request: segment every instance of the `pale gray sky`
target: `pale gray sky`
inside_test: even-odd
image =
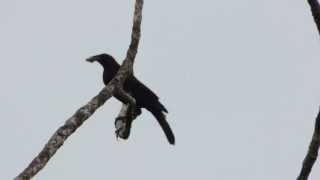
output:
[[[177,146],[170,146],[154,118],[146,112],[135,122],[129,141],[116,141],[114,134],[114,119],[121,105],[115,100],[109,101],[100,109],[70,138],[49,163],[35,178],[40,180],[75,179],[159,180],[163,179],[210,180],[271,180],[295,179],[299,170],[311,137],[314,121],[320,104],[319,37],[309,11],[306,1],[292,0],[280,0],[259,1],[253,0],[231,1],[214,1],[210,0],[192,1],[173,0],[146,1],[144,6],[141,44],[135,67],[135,74],[157,93],[170,112],[168,118],[176,135]],[[11,179],[23,169],[40,150],[55,130],[82,105],[91,99],[103,86],[100,65],[85,63],[85,58],[103,52],[110,53],[120,61],[124,58],[129,42],[134,1],[98,0],[85,1],[71,0],[28,0],[0,0],[0,80],[1,84],[0,103],[2,124],[0,128],[0,139],[2,143],[0,152],[0,179]],[[310,179],[320,178],[320,167],[317,163]]]

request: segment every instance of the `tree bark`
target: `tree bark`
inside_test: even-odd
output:
[[[133,67],[134,61],[136,56],[140,38],[141,30],[142,12],[143,4],[143,0],[136,0],[135,5],[133,23],[132,31],[131,36],[131,41],[126,57],[117,74],[110,82],[107,86],[102,89],[99,94],[92,99],[85,105],[79,109],[67,120],[63,126],[59,127],[41,151],[32,161],[15,179],[16,180],[28,180],[35,176],[41,169],[43,169],[48,162],[54,155],[61,146],[62,146],[69,136],[73,134],[85,121],[115,93],[123,94],[123,96],[126,96],[129,103],[129,107],[135,107],[135,101],[133,97],[132,97],[124,91],[123,92],[122,86],[127,77],[133,73]],[[126,110],[126,112],[130,112],[132,110]]]

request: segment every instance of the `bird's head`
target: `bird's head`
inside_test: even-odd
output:
[[[85,60],[91,63],[95,62],[99,62],[104,68],[117,68],[119,65],[116,61],[111,55],[107,54],[103,53],[105,54],[101,54],[90,57]]]
[[[104,61],[114,61],[114,59],[111,55],[107,54],[103,53],[105,54],[101,54],[90,57],[85,60],[92,63],[96,61],[100,63]]]

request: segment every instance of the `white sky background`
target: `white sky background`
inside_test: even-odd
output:
[[[125,180],[132,179],[149,180],[174,179],[227,180],[272,180],[295,179],[299,171],[311,137],[314,122],[320,103],[319,59],[320,53],[319,37],[306,1],[292,0],[279,0],[259,1],[253,0],[231,1],[191,1],[173,0],[151,1],[146,0],[143,14],[142,37],[134,73],[159,95],[169,110],[168,119],[176,135],[177,146],[170,146],[154,118],[145,111],[135,123],[129,141],[116,141],[114,134],[114,120],[122,104],[113,99],[100,108],[64,145],[35,179],[45,180],[68,179],[112,179]],[[0,139],[1,143],[0,158],[0,179],[11,179],[23,169],[41,149],[56,129],[82,105],[86,103],[102,89],[102,68],[96,64],[85,63],[85,58],[104,52],[110,53],[120,61],[124,58],[130,39],[134,1],[100,0],[83,1],[71,0],[28,0],[0,0],[0,79],[1,85],[0,102],[1,116]],[[320,167],[317,163],[310,179],[320,178]]]

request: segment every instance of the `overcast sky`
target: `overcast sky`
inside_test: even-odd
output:
[[[319,58],[320,54],[319,37],[306,1],[296,0],[277,0],[259,1],[255,0],[227,1],[203,0],[199,1],[179,0],[146,1],[143,12],[142,37],[135,67],[135,75],[156,92],[169,111],[168,119],[176,135],[176,146],[170,146],[154,118],[146,111],[134,122],[131,136],[128,141],[116,140],[114,133],[114,120],[122,104],[113,99],[100,108],[77,132],[73,134],[47,165],[35,178],[41,180],[72,179],[163,180],[195,179],[204,180],[272,180],[295,179],[299,171],[311,137],[314,123],[320,104]],[[134,1],[104,0],[79,1],[75,0],[0,0],[0,79],[1,85],[0,102],[1,116],[0,139],[1,143],[0,158],[0,179],[12,179],[25,167],[42,148],[54,131],[82,105],[86,103],[103,88],[101,66],[85,62],[85,58],[104,52],[112,54],[120,62],[124,59],[130,38]],[[320,179],[320,165],[316,163],[311,179]]]

